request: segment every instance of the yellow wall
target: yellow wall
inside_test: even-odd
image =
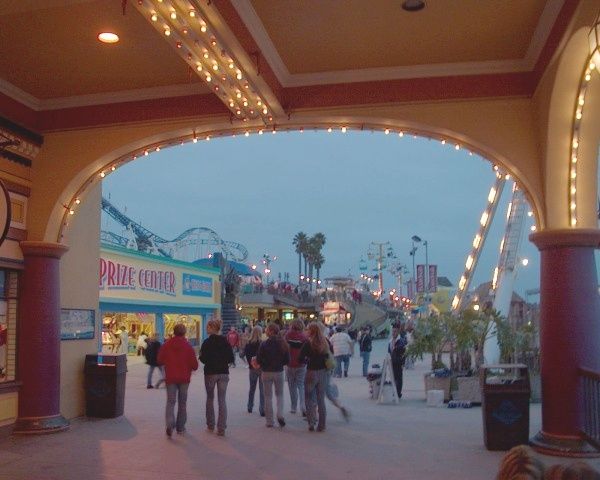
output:
[[[67,418],[73,418],[84,414],[83,368],[85,355],[96,352],[100,325],[100,319],[98,313],[98,273],[100,226],[100,207],[101,189],[98,184],[88,193],[87,201],[83,204],[78,217],[73,219],[69,235],[65,240],[71,247],[61,260],[61,308],[92,309],[96,311],[96,338],[89,340],[61,340],[61,414]]]
[[[16,419],[18,412],[18,394],[15,392],[11,393],[0,395],[0,427],[14,423]]]

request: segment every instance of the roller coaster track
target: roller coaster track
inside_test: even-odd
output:
[[[247,259],[248,253],[246,247],[237,242],[223,240],[214,230],[206,227],[196,227],[188,229],[173,240],[169,240],[162,238],[133,220],[123,213],[108,200],[102,196],[101,209],[125,228],[131,229],[135,237],[138,250],[146,251],[154,246],[160,254],[168,257],[191,262],[200,259],[202,255],[200,254],[201,246],[216,246],[227,259],[241,262]],[[101,235],[102,241],[120,246],[127,246],[129,242],[127,238],[113,233],[103,231]]]

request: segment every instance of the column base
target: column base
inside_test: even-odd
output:
[[[553,456],[589,458],[600,457],[600,450],[595,447],[582,437],[572,437],[556,436],[541,431],[530,440],[531,446],[537,451],[543,454]]]
[[[12,433],[15,434],[42,434],[55,433],[67,430],[70,426],[70,422],[61,415],[53,415],[55,416],[43,417],[30,417],[18,418]]]

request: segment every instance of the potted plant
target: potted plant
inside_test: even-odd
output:
[[[413,333],[413,341],[407,349],[407,356],[413,359],[423,359],[423,356],[428,353],[431,355],[431,371],[425,374],[424,378],[425,386],[425,391],[432,390],[444,390],[444,401],[450,401],[451,372],[444,363],[442,359],[442,355],[449,347],[452,339],[451,334],[450,325],[452,318],[449,313],[443,313],[438,315],[432,314],[419,320],[416,324]]]

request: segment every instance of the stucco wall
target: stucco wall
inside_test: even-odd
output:
[[[99,183],[91,189],[82,205],[78,216],[74,218],[65,241],[69,246],[69,250],[61,260],[61,308],[82,309],[92,309],[96,311],[96,337],[92,340],[61,340],[61,414],[67,418],[73,418],[84,414],[83,364],[86,353],[96,353],[100,324],[98,309],[99,300],[98,279],[100,225],[100,209],[101,189]]]

